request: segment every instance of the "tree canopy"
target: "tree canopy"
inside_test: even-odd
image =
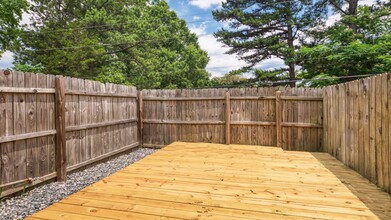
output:
[[[121,0],[84,0],[80,1],[72,0],[33,0],[29,11],[32,16],[32,23],[22,36],[22,46],[16,53],[16,61],[17,67],[31,67],[42,66],[45,73],[65,75],[99,80],[105,82],[122,83],[134,85],[140,88],[187,88],[204,86],[210,83],[208,73],[205,69],[209,59],[206,52],[199,47],[196,35],[190,32],[184,20],[178,18],[175,12],[171,11],[165,1],[133,0],[129,1]]]
[[[0,7],[0,58],[4,50],[11,49],[12,45],[16,43],[16,38],[19,36],[18,33],[20,29],[19,27],[19,23],[22,18],[23,11],[27,8],[28,5],[26,0],[1,0]]]
[[[229,54],[237,54],[239,58],[247,62],[249,66],[242,70],[247,71],[264,60],[275,57],[284,60],[288,68],[276,72],[270,77],[276,77],[282,79],[286,79],[295,80],[295,64],[294,58],[296,49],[300,46],[295,42],[301,38],[306,29],[319,23],[324,15],[324,11],[314,6],[311,0],[299,1],[281,1],[267,0],[263,1],[249,0],[228,0],[222,4],[222,8],[213,11],[214,18],[218,21],[227,22],[229,27],[220,29],[215,34],[219,41],[230,47]],[[296,85],[291,82],[291,86]],[[286,69],[289,74],[286,74]]]
[[[221,8],[213,12],[216,20],[228,23],[228,27],[221,29],[214,34],[218,39],[230,48],[228,54],[237,54],[239,58],[246,61],[249,65],[239,70],[232,71],[229,75],[252,71],[254,78],[248,79],[248,83],[255,83],[259,86],[273,86],[290,81],[291,86],[299,85],[304,86],[321,86],[353,79],[349,76],[382,73],[390,70],[390,2],[384,3],[378,2],[371,6],[359,6],[359,0],[332,1],[328,0],[300,1],[264,1],[246,0],[236,1],[227,0]],[[257,64],[268,58],[281,58],[288,68],[265,70],[258,69]],[[326,19],[331,13],[339,14],[341,18],[332,26],[326,26]],[[298,84],[293,81],[307,79]],[[335,79],[347,76],[346,79]]]
[[[305,47],[298,51],[297,56],[298,64],[302,66],[300,77],[304,79],[323,79],[317,81],[305,82],[310,86],[322,86],[351,80],[350,76],[374,74],[383,73],[391,70],[391,28],[390,7],[386,5],[377,7],[363,6],[358,7],[357,15],[349,15],[343,16],[341,20],[332,26],[325,32],[323,37],[316,45],[312,45]]]

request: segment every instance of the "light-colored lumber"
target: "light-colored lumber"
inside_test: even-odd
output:
[[[94,184],[40,212],[36,213],[32,217],[51,219],[61,219],[63,215],[72,218],[79,218],[82,214],[84,219],[106,218],[131,219],[272,219],[379,219],[367,205],[376,206],[376,202],[369,200],[362,201],[333,174],[338,171],[338,175],[347,172],[350,181],[362,181],[356,176],[352,176],[341,163],[331,156],[325,153],[312,154],[305,152],[284,151],[280,148],[243,145],[229,145],[198,143],[175,142],[153,154]],[[379,195],[385,192],[374,192],[374,186],[367,183],[366,190]],[[382,202],[391,205],[391,200]],[[332,171],[327,168],[331,163]]]
[[[34,94],[54,94],[55,92],[55,90],[54,89],[46,88],[33,88],[37,86],[36,85],[29,83],[29,85],[26,85],[26,88],[10,87],[0,87],[0,93],[17,93]],[[36,74],[27,73],[26,74],[30,75],[29,77],[33,76]]]

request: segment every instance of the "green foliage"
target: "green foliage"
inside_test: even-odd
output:
[[[14,70],[23,72],[40,73],[44,71],[44,67],[41,65],[40,64],[36,65],[20,64],[15,64],[13,68]]]
[[[19,34],[19,23],[22,18],[22,12],[26,9],[28,5],[26,0],[1,0],[0,3],[0,57],[3,52],[8,49],[11,49],[16,42],[16,40]]]
[[[254,86],[257,84],[249,82],[250,81],[246,78],[242,76],[235,74],[227,74],[221,77],[216,77],[212,78],[212,85],[215,87],[247,87]]]
[[[228,0],[222,4],[222,8],[213,11],[214,18],[218,21],[228,22],[229,28],[223,28],[215,33],[218,40],[230,47],[229,54],[237,54],[239,58],[247,62],[249,69],[264,60],[274,57],[280,58],[285,61],[288,67],[290,79],[295,79],[295,66],[294,59],[295,51],[299,45],[294,45],[294,41],[299,39],[308,28],[321,22],[324,15],[324,11],[317,8],[313,5],[312,1],[287,1],[277,2],[273,0],[258,1],[254,0],[243,0],[239,1],[233,0]],[[287,71],[283,74],[279,71],[275,72],[268,72],[266,78],[271,73],[276,73],[272,78],[287,78]],[[254,74],[259,77],[263,77],[262,73],[266,73],[259,71]]]
[[[17,51],[16,63],[32,65],[42,64],[44,68],[44,73],[58,74],[97,80],[107,82],[135,85],[139,88],[188,88],[210,85],[209,76],[205,68],[209,60],[207,54],[199,47],[196,36],[189,31],[184,20],[178,18],[176,14],[170,9],[165,1],[131,0],[101,0],[97,1],[87,0],[80,1],[72,0],[34,0],[30,11],[34,18],[34,23],[29,27],[35,31],[29,31],[23,38],[23,48]]]
[[[383,73],[391,70],[391,20],[389,14],[390,8],[386,6],[378,8],[372,8],[368,6],[362,6],[358,8],[357,16],[344,16],[342,20],[327,30],[325,37],[320,44],[312,47],[303,47],[297,54],[298,64],[303,67],[302,71],[299,75],[302,79],[323,78],[329,78],[333,80],[317,80],[306,84],[310,86],[323,86],[341,82],[345,82],[355,78],[335,79],[337,77]],[[355,27],[354,31],[350,25]]]

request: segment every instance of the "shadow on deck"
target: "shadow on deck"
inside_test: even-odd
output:
[[[349,168],[328,154],[322,153],[310,153],[340,180],[343,184],[349,188],[349,190],[357,196],[375,215],[381,219],[391,219],[391,195],[383,191],[373,184],[367,179],[360,175],[360,174]]]

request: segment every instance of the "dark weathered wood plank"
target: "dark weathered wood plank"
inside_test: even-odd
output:
[[[0,93],[0,136],[3,137],[12,136],[14,133],[14,128],[13,101],[13,94]],[[15,180],[14,175],[14,162],[15,158],[14,149],[14,142],[0,144],[0,155],[1,159],[0,172],[0,183],[4,184],[11,182]],[[0,87],[12,87],[13,83],[13,75],[12,71],[8,70],[0,70]]]
[[[19,180],[27,178],[27,153],[26,140],[20,140],[14,142],[14,180]],[[24,134],[26,131],[26,95],[18,93],[14,95],[13,103],[14,125],[14,135]],[[13,87],[24,87],[25,85],[24,73],[18,72],[14,72],[13,79]]]
[[[55,78],[56,100],[56,132],[57,130],[56,137],[56,146],[55,150],[56,156],[56,165],[57,181],[66,181],[66,168],[67,164],[66,153],[66,141],[65,118],[65,95],[64,91],[65,89],[64,82],[64,78],[60,77]]]
[[[281,93],[282,92],[278,91],[276,93],[276,125],[277,143],[277,147],[282,147],[281,132],[282,131],[281,126],[281,115],[282,111],[281,106]]]

